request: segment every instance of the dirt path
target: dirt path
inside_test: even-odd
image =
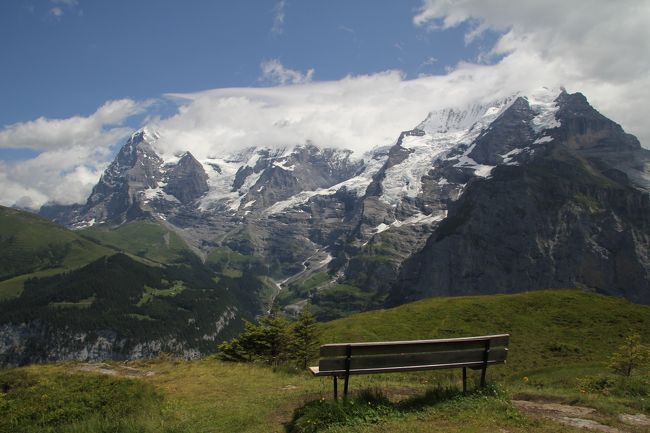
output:
[[[586,407],[569,405],[546,401],[536,401],[528,399],[513,399],[512,402],[519,410],[530,415],[554,420],[559,423],[569,426],[598,432],[609,433],[627,433],[628,431],[599,422],[599,419],[603,417],[596,409]],[[633,431],[638,431],[638,427],[650,427],[650,418],[642,414],[632,415],[626,414],[622,414],[618,416],[618,421],[628,426],[634,426]]]
[[[84,363],[75,366],[72,370],[74,372],[88,372],[111,376],[125,377],[130,378],[137,378],[153,376],[155,373],[149,370],[143,370],[125,365],[121,365],[101,363]]]

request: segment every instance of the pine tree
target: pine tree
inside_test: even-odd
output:
[[[286,361],[291,339],[289,323],[283,315],[277,311],[272,311],[269,315],[264,317],[260,320],[260,324],[263,330],[261,341],[263,345],[263,349],[261,353],[264,360],[267,364],[276,366]]]
[[[218,346],[219,354],[219,358],[226,361],[241,362],[251,362],[259,358],[266,350],[266,341],[265,332],[263,328],[248,321],[244,321],[244,330],[238,337],[222,343]]]
[[[301,312],[296,323],[294,325],[292,331],[293,336],[289,350],[291,359],[296,361],[299,366],[306,368],[309,361],[315,357],[319,344],[319,339],[316,327],[315,318],[307,305]]]
[[[251,362],[263,357],[268,350],[267,338],[265,329],[262,326],[246,321],[244,323],[244,330],[237,339],[244,355],[247,361]]]

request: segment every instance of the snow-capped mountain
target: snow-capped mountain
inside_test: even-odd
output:
[[[310,144],[282,149],[257,146],[237,153],[198,160],[188,152],[164,161],[155,151],[158,134],[146,128],[133,134],[99,181],[85,205],[67,208],[44,208],[43,214],[74,229],[101,223],[117,225],[140,218],[153,219],[176,231],[201,256],[218,246],[264,259],[269,265],[271,276],[284,282],[318,271],[327,271],[330,283],[345,282],[373,295],[363,308],[382,305],[388,296],[393,303],[439,293],[505,292],[555,286],[584,286],[650,303],[650,251],[649,230],[650,153],[615,123],[596,112],[581,94],[569,94],[560,89],[541,89],[528,95],[515,95],[486,103],[432,112],[414,129],[397,134],[395,144],[360,155]],[[542,180],[546,165],[568,167],[554,174],[570,184],[557,191],[549,191]],[[517,217],[532,220],[520,240],[514,235],[505,246],[500,237]],[[499,247],[511,252],[498,252],[498,264],[479,259]],[[462,233],[454,246],[438,247],[440,241]],[[581,256],[565,269],[566,258],[579,249]],[[610,267],[608,277],[598,276],[595,267]],[[471,231],[466,224],[481,219]],[[318,290],[308,295],[317,303]],[[557,211],[571,209],[559,218]]]

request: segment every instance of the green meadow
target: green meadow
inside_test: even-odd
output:
[[[0,371],[0,432],[406,432],[582,432],[586,431],[522,409],[520,401],[588,408],[592,411],[585,419],[630,433],[648,432],[648,427],[625,424],[618,418],[622,414],[650,415],[650,372],[647,365],[636,369],[629,378],[615,374],[607,365],[626,337],[637,333],[646,344],[650,341],[650,307],[632,304],[619,299],[571,290],[550,290],[523,294],[429,299],[391,309],[363,313],[319,325],[321,342],[368,341],[466,336],[505,332],[512,334],[508,363],[488,368],[488,387],[461,393],[459,370],[351,377],[351,399],[332,401],[331,379],[314,377],[296,368],[222,362],[214,357],[191,361],[168,359],[97,364],[69,363],[30,366]]]

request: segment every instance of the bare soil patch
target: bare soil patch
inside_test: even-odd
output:
[[[75,366],[71,371],[78,372],[88,372],[111,376],[131,378],[139,378],[152,376],[156,373],[150,370],[144,370],[124,365],[120,365],[101,363],[83,363]]]
[[[605,433],[626,433],[618,428],[603,424],[596,419],[599,414],[595,409],[586,407],[563,404],[554,402],[542,401],[520,400],[512,400],[513,404],[521,411],[530,415],[550,419],[564,425]]]

